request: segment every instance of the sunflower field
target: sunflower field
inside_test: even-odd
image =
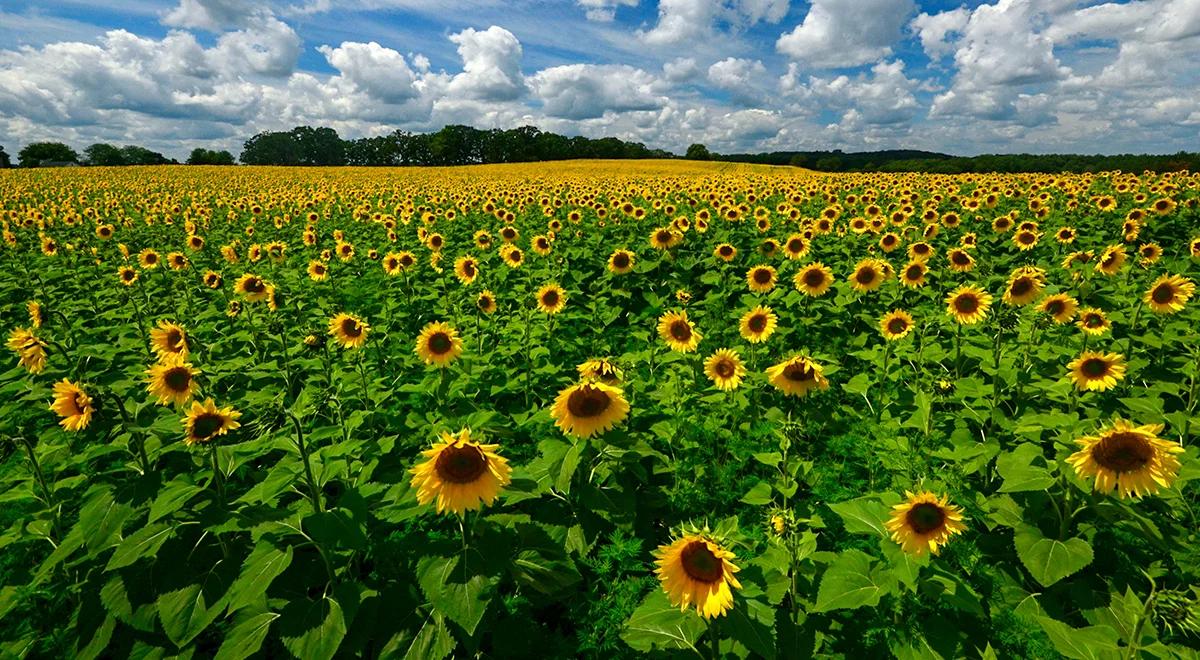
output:
[[[983,175],[849,174],[679,161],[565,163],[410,169],[181,167],[0,171],[0,328],[6,339],[0,386],[0,645],[2,657],[246,657],[833,658],[1195,658],[1200,650],[1200,461],[1200,313],[1193,298],[1200,267],[1200,176],[1191,174]]]

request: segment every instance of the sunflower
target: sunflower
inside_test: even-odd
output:
[[[1077,324],[1082,331],[1094,337],[1098,337],[1112,329],[1112,323],[1109,322],[1108,317],[1103,310],[1095,307],[1089,307],[1084,309],[1079,310],[1079,320]]]
[[[507,266],[514,269],[519,267],[524,261],[524,254],[518,247],[506,244],[502,249],[501,255],[504,262]]]
[[[134,268],[127,266],[120,266],[118,269],[118,276],[121,283],[126,286],[132,286],[139,278],[139,274]]]
[[[785,257],[790,260],[797,260],[806,255],[809,251],[809,245],[807,240],[800,234],[792,234],[784,241],[783,248]]]
[[[141,251],[138,256],[138,261],[142,268],[147,270],[157,268],[160,262],[160,258],[157,252],[149,247]]]
[[[657,328],[660,336],[668,345],[672,349],[684,353],[695,351],[702,336],[694,327],[687,317],[686,311],[664,313],[659,319]]]
[[[185,430],[185,444],[190,446],[198,444],[207,444],[217,437],[224,435],[229,431],[241,427],[236,420],[242,414],[231,407],[219,408],[215,405],[213,399],[209,398],[203,404],[193,401],[190,409],[186,413],[182,420]]]
[[[714,256],[726,262],[730,262],[736,257],[737,249],[732,245],[728,243],[721,243],[714,248]]]
[[[1195,292],[1195,284],[1189,279],[1178,275],[1164,274],[1157,279],[1146,292],[1143,299],[1153,312],[1160,314],[1171,314],[1181,311]]]
[[[935,252],[934,248],[929,243],[923,242],[917,242],[909,246],[908,253],[910,259],[917,261],[926,261],[934,256]]]
[[[10,334],[6,345],[18,355],[20,365],[34,375],[43,371],[46,365],[46,350],[47,344],[36,336],[31,329],[21,328],[13,328]]]
[[[483,444],[473,439],[469,428],[464,428],[457,433],[442,432],[439,441],[421,454],[428,460],[411,469],[411,486],[417,489],[418,504],[425,505],[435,501],[438,514],[448,511],[461,516],[467,511],[481,509],[483,505],[492,505],[502,489],[510,483],[512,470],[506,458],[499,456],[499,444]]]
[[[697,613],[706,619],[723,615],[734,606],[732,589],[742,589],[735,575],[740,569],[733,564],[734,554],[703,535],[697,534],[687,534],[667,545],[660,546],[656,552],[656,575],[668,597],[670,603],[684,611],[690,606],[694,606]]]
[[[739,387],[746,372],[745,368],[737,352],[730,349],[719,349],[704,361],[704,372],[717,388],[723,391],[730,391]]]
[[[900,276],[900,281],[903,286],[911,288],[918,288],[925,285],[928,268],[923,261],[910,261],[902,270]]]
[[[478,263],[473,257],[467,256],[461,256],[456,260],[454,268],[455,275],[463,285],[468,285],[475,281],[479,274]]]
[[[176,354],[185,359],[189,356],[189,349],[186,331],[182,326],[162,319],[158,324],[158,326],[150,330],[151,348],[160,360],[170,355]]]
[[[463,343],[456,330],[451,326],[443,322],[431,322],[422,329],[416,342],[415,351],[427,365],[434,364],[440,367],[445,367],[460,356],[463,351]]]
[[[1118,273],[1125,263],[1127,256],[1125,246],[1120,244],[1110,246],[1103,251],[1094,268],[1096,271],[1108,276],[1112,276]]]
[[[477,308],[482,312],[489,315],[495,312],[497,308],[496,298],[491,290],[483,290],[478,296],[476,300]]]
[[[80,385],[71,382],[66,378],[53,385],[54,402],[49,407],[54,412],[61,417],[59,423],[66,431],[75,432],[83,430],[89,425],[94,411],[92,400]]]
[[[1028,251],[1033,249],[1038,243],[1040,239],[1040,235],[1037,231],[1029,229],[1025,229],[1019,231],[1014,234],[1012,241],[1020,251]]]
[[[622,249],[618,249],[611,254],[608,260],[607,267],[610,272],[617,275],[629,273],[633,270],[634,262],[634,254],[628,250]]]
[[[562,311],[565,307],[567,300],[566,292],[557,283],[551,283],[541,287],[536,294],[536,300],[538,309],[546,314],[553,315]]]
[[[473,236],[476,245],[481,249],[485,250],[490,249],[493,243],[493,239],[490,233],[485,229],[480,229],[475,232]]]
[[[883,335],[887,340],[898,340],[908,335],[912,330],[914,326],[914,318],[906,311],[897,309],[890,312],[883,317],[880,322],[880,328]]]
[[[260,277],[247,273],[238,278],[234,286],[235,292],[243,296],[247,302],[261,302],[267,300],[271,297],[272,290],[272,286]]]
[[[593,358],[579,364],[577,370],[581,379],[586,380],[596,380],[607,385],[616,386],[623,381],[623,372],[614,362],[607,358]]]
[[[1139,257],[1139,264],[1144,265],[1150,265],[1156,263],[1161,259],[1163,252],[1161,246],[1156,243],[1146,243],[1139,247],[1138,251]]]
[[[770,308],[760,305],[742,315],[739,325],[739,331],[742,337],[751,343],[760,343],[766,341],[773,333],[777,325],[777,316]]]
[[[1045,284],[1044,273],[1041,269],[1033,267],[1020,267],[1011,274],[1002,298],[1005,303],[1012,306],[1022,306],[1032,303],[1041,293]]]
[[[199,388],[194,377],[201,372],[195,369],[178,354],[171,354],[166,356],[158,363],[146,371],[148,388],[149,393],[155,397],[159,405],[166,405],[171,403],[182,405],[192,398]]]
[[[358,348],[364,345],[370,328],[368,323],[356,316],[346,313],[338,313],[329,320],[328,327],[328,334],[336,339],[343,348],[350,349]]]
[[[827,380],[823,375],[823,367],[811,359],[805,356],[795,356],[768,368],[766,372],[770,383],[785,394],[801,397],[805,396],[811,391],[817,389],[827,389],[829,385]]]
[[[207,270],[203,277],[203,281],[206,286],[211,289],[219,289],[223,283],[223,279],[220,273],[212,270]]]
[[[949,250],[947,256],[951,270],[958,272],[969,272],[974,268],[975,262],[974,258],[965,249],[956,247]]]
[[[983,290],[973,286],[964,285],[949,294],[946,299],[948,314],[960,324],[965,325],[974,325],[985,318],[989,307],[993,299],[991,295]]]
[[[653,231],[649,240],[650,244],[654,249],[665,250],[675,246],[682,241],[683,234],[669,227],[662,227]]]
[[[623,421],[628,415],[630,407],[620,388],[600,382],[586,380],[575,385],[565,388],[558,394],[551,410],[551,415],[555,420],[556,425],[565,433],[581,438],[587,438],[595,434],[605,432]]]
[[[326,279],[328,275],[328,268],[325,263],[318,259],[310,260],[307,270],[308,277],[313,281],[322,281]]]
[[[1078,304],[1075,298],[1064,294],[1052,294],[1043,299],[1039,306],[1039,310],[1048,315],[1058,324],[1065,324],[1070,322],[1074,317],[1078,308]]]
[[[752,292],[759,293],[764,293],[769,291],[774,288],[777,277],[777,273],[774,267],[767,265],[757,265],[747,271],[746,278],[749,288]]]
[[[795,288],[811,297],[820,297],[828,291],[833,282],[832,270],[817,261],[806,266],[795,274],[793,281]]]
[[[1078,477],[1094,479],[1093,490],[1107,493],[1115,489],[1121,498],[1139,498],[1145,495],[1151,495],[1171,486],[1177,478],[1181,465],[1176,455],[1184,452],[1183,445],[1157,437],[1164,427],[1159,424],[1136,426],[1130,422],[1118,419],[1108,428],[1093,436],[1085,436],[1074,441],[1082,448],[1066,459],[1073,466]]]
[[[38,301],[32,300],[26,303],[26,308],[30,321],[32,327],[36,329],[42,326],[46,319],[46,310]]]
[[[885,278],[887,269],[880,260],[868,258],[859,261],[849,279],[853,288],[858,291],[863,292],[875,290],[881,286]]]
[[[1123,355],[1115,353],[1103,353],[1091,351],[1085,351],[1077,358],[1068,364],[1069,375],[1079,391],[1104,391],[1115,387],[1118,381],[1124,378],[1126,371]]]
[[[961,508],[950,504],[946,495],[939,497],[928,491],[917,494],[906,491],[906,501],[894,506],[889,519],[885,524],[885,528],[891,532],[891,538],[900,545],[904,552],[918,556],[923,555],[927,550],[933,554],[938,554],[940,546],[945,545],[953,535],[962,533],[966,528],[963,521]]]

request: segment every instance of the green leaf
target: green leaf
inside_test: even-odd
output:
[[[874,534],[880,536],[886,536],[886,530],[884,526],[889,517],[889,507],[881,502],[874,496],[866,496],[843,502],[830,504],[829,508],[841,517],[847,532]]]
[[[469,635],[473,635],[488,607],[494,582],[483,575],[475,575],[463,582],[463,570],[459,568],[460,560],[459,556],[447,557],[427,556],[418,561],[417,576],[420,587],[435,609],[463,628]]]
[[[1078,629],[1046,616],[1037,616],[1037,621],[1050,639],[1056,650],[1063,655],[1074,660],[1098,660],[1118,650],[1116,630],[1108,626],[1091,626]]]
[[[646,653],[656,650],[685,649],[697,650],[695,645],[708,627],[692,609],[681,611],[679,607],[670,604],[665,593],[656,587],[643,601],[626,622],[621,638],[636,651]]]
[[[572,479],[575,472],[579,465],[583,450],[586,446],[586,442],[581,442],[574,443],[567,452],[563,459],[562,465],[555,483],[555,489],[564,494],[569,494],[571,489]]]
[[[747,504],[758,506],[770,504],[772,501],[772,489],[770,483],[764,481],[760,481],[743,496],[740,501]]]
[[[307,515],[302,522],[302,526],[305,532],[317,543],[328,548],[343,547],[354,550],[364,550],[367,545],[367,539],[361,525],[356,522],[346,510],[340,508]]]
[[[114,538],[121,530],[124,523],[132,513],[132,508],[114,500],[111,490],[103,488],[93,492],[80,510],[78,524],[88,548],[94,551],[105,549],[116,542]]]
[[[160,621],[167,636],[177,647],[182,648],[214,621],[222,608],[207,603],[201,584],[197,583],[160,595],[156,602]]]
[[[280,614],[280,637],[285,647],[295,656],[304,660],[329,660],[334,657],[347,631],[343,613],[339,603],[331,597],[326,597],[319,600],[301,599],[291,601]]]
[[[535,550],[523,550],[513,559],[512,571],[516,580],[527,587],[549,595],[563,593],[580,581],[581,577],[573,562],[567,558],[550,558]]]
[[[184,507],[187,502],[196,494],[203,491],[203,487],[189,482],[176,479],[165,485],[155,499],[150,509],[148,522],[152,523]]]
[[[865,395],[869,390],[871,385],[868,374],[864,372],[856,375],[842,384],[843,389],[849,393],[854,394]]]
[[[733,609],[727,613],[727,623],[723,621],[721,630],[750,650],[755,657],[771,660],[776,657],[776,646],[774,634],[775,610],[771,606],[756,599],[736,600]]]
[[[1036,460],[1044,461],[1041,454],[1041,449],[1039,445],[1032,443],[1024,443],[1011,453],[1001,454],[997,459],[996,469],[1004,480],[1000,492],[1043,491],[1055,483],[1055,479],[1047,469],[1031,464]]]
[[[441,660],[451,654],[455,647],[455,641],[445,623],[443,616],[434,612],[431,616],[427,617],[424,623],[413,639],[411,644],[404,650],[403,658],[415,660]]]
[[[229,611],[232,612],[251,604],[267,591],[272,581],[291,564],[293,557],[293,548],[289,545],[285,550],[281,550],[265,536],[260,539],[244,562],[239,575],[230,588]]]
[[[110,558],[105,570],[110,571],[130,565],[145,556],[155,554],[164,542],[169,539],[173,532],[173,528],[163,523],[155,523],[140,529],[135,533],[124,539]]]
[[[1044,537],[1038,529],[1029,525],[1022,525],[1015,529],[1014,542],[1018,556],[1033,577],[1043,586],[1049,586],[1089,565],[1094,557],[1091,546],[1082,538],[1071,538],[1065,542]]]
[[[271,625],[281,615],[271,612],[265,612],[248,617],[233,627],[227,634],[216,655],[214,660],[243,660],[257,652],[261,647]]]
[[[826,571],[819,586],[814,612],[825,612],[838,609],[854,609],[864,606],[874,606],[878,604],[882,596],[892,591],[895,579],[890,573],[876,570],[872,571],[872,560],[870,556],[858,550],[846,550]]]

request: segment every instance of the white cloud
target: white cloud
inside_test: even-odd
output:
[[[318,50],[325,55],[327,61],[358,88],[380,101],[391,103],[401,103],[417,96],[416,77],[403,56],[398,52],[374,42],[364,43],[344,42],[338,47],[321,46]]]
[[[652,29],[637,33],[645,43],[657,46],[680,45],[696,46],[700,42],[715,35],[719,24],[724,24],[735,30],[745,29],[760,22],[777,23],[786,15],[789,4],[788,0],[659,0],[658,21]]]
[[[196,28],[214,32],[231,27],[242,27],[254,20],[262,19],[271,15],[269,10],[264,3],[244,0],[180,0],[180,4],[165,14],[162,21],[165,25],[182,28]]]
[[[813,68],[847,68],[869,63],[891,54],[893,45],[901,38],[901,31],[915,7],[913,0],[814,0],[804,21],[790,32],[783,34],[775,44],[778,51]]]
[[[922,108],[912,92],[917,84],[906,76],[904,63],[899,60],[888,62],[878,62],[868,73],[862,73],[853,77],[842,75],[831,78],[810,77],[806,82],[799,79],[800,67],[793,63],[789,68],[789,73],[780,79],[780,88],[784,95],[799,102],[842,113],[842,124],[865,125],[890,125],[906,123],[913,119]]]
[[[614,20],[617,8],[622,6],[633,7],[637,6],[639,0],[577,0],[577,3],[586,10],[586,16],[588,20],[602,22],[610,22]]]
[[[716,87],[730,93],[735,102],[744,105],[756,105],[762,102],[766,86],[770,81],[765,67],[762,61],[730,57],[710,65],[707,74],[708,81]]]
[[[494,25],[483,31],[468,28],[450,36],[450,40],[456,44],[464,65],[462,72],[454,77],[450,84],[450,92],[474,99],[497,101],[508,101],[517,99],[528,90],[521,70],[522,50],[521,44],[513,34],[504,28]]]
[[[639,110],[650,110],[662,107],[667,99],[661,95],[663,86],[658,79],[643,70],[625,65],[605,65],[573,64],[544,69],[532,77],[532,84],[536,95],[542,102],[542,111],[551,116],[575,120],[601,117],[607,112],[623,112]]]
[[[961,33],[966,26],[972,12],[964,7],[931,15],[923,12],[911,22],[910,26],[920,39],[924,51],[932,59],[937,60],[953,52],[953,45],[947,40],[950,35],[957,33]]]
[[[695,58],[687,57],[679,57],[667,62],[663,66],[664,76],[670,81],[676,83],[682,83],[690,81],[700,75],[701,70]]]
[[[215,64],[235,75],[248,73],[284,77],[293,71],[300,54],[301,43],[299,37],[290,26],[273,17],[263,17],[243,29],[225,33],[220,36],[212,55]]]

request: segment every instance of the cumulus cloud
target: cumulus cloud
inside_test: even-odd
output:
[[[180,4],[165,14],[162,23],[172,27],[201,29],[214,32],[231,27],[242,27],[272,15],[265,3],[245,0],[180,0]]]
[[[508,101],[517,99],[528,90],[521,70],[522,48],[520,42],[512,33],[501,27],[493,25],[486,30],[480,31],[470,28],[449,37],[457,45],[459,54],[463,61],[463,71],[454,77],[450,84],[450,92],[477,100]]]
[[[419,91],[416,85],[416,76],[403,56],[398,52],[374,42],[364,43],[344,42],[338,47],[322,46],[318,49],[343,77],[374,98],[387,103],[401,103],[418,95]]]
[[[719,26],[727,26],[735,30],[745,29],[760,22],[777,23],[786,15],[789,4],[788,0],[659,0],[658,19],[654,27],[638,34],[645,43],[658,46],[687,44],[693,46],[697,43],[714,35]]]
[[[879,62],[866,72],[853,76],[842,75],[831,78],[811,76],[805,81],[800,80],[800,67],[793,63],[780,82],[781,91],[786,97],[824,109],[842,113],[842,123],[855,126],[868,125],[893,125],[907,122],[917,115],[921,107],[913,93],[916,83],[906,76],[904,63],[899,60]]]
[[[623,6],[632,7],[637,6],[639,0],[577,0],[578,4],[586,10],[586,16],[588,20],[603,22],[610,22],[614,20],[616,11],[618,7]]]
[[[778,39],[776,47],[779,52],[814,68],[845,68],[866,64],[891,54],[893,45],[901,38],[901,30],[916,7],[913,0],[856,0],[852,2],[837,0],[814,0],[802,23]]]
[[[542,110],[549,116],[576,120],[600,117],[606,113],[656,109],[663,106],[667,100],[660,94],[661,84],[656,77],[640,69],[625,65],[601,65],[573,64],[548,68],[537,73],[532,80],[536,95],[542,101]]]
[[[910,26],[920,39],[924,51],[932,59],[937,60],[953,52],[954,48],[947,38],[962,32],[971,16],[971,11],[964,7],[931,15],[923,12],[913,20]]]
[[[758,105],[763,99],[766,87],[770,80],[765,66],[761,61],[741,58],[730,57],[710,65],[707,74],[707,80],[716,87],[730,93],[734,101],[743,105]]]

